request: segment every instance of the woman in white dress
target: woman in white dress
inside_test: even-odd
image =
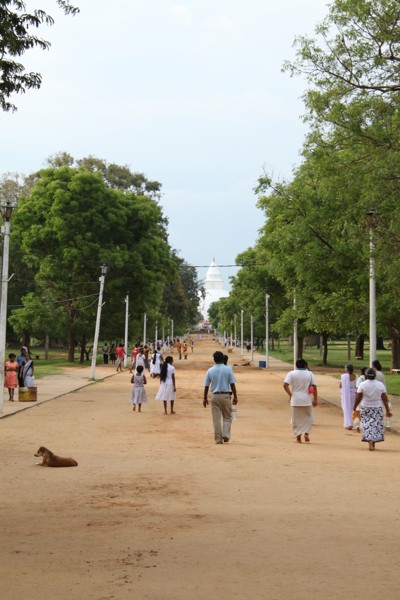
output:
[[[345,367],[346,372],[341,377],[340,385],[341,393],[341,401],[344,419],[344,429],[353,430],[353,417],[352,419],[353,408],[356,396],[356,382],[357,378],[354,372],[354,368],[352,364],[347,364]]]
[[[162,366],[160,374],[160,387],[155,400],[161,400],[164,404],[164,413],[167,414],[167,403],[170,402],[170,414],[175,414],[174,407],[174,402],[176,398],[176,391],[175,374],[176,370],[173,364],[173,356],[167,356]]]
[[[156,351],[155,349],[151,360],[150,369],[150,373],[151,377],[159,377],[163,360],[162,354],[160,352],[158,347]]]
[[[384,441],[384,425],[382,404],[385,406],[387,418],[392,418],[385,386],[382,382],[376,380],[376,370],[370,367],[366,372],[366,381],[362,382],[357,391],[355,403],[353,407],[355,411],[360,403],[360,408],[362,427],[363,432],[362,437],[362,442],[368,442],[370,451],[375,451],[375,443]]]
[[[133,410],[134,412],[138,404],[138,412],[141,412],[141,406],[143,403],[147,403],[147,395],[144,387],[147,383],[146,377],[143,372],[145,368],[141,365],[138,365],[135,373],[132,377],[130,382],[134,384],[131,395],[131,401],[133,405]]]

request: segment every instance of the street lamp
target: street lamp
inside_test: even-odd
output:
[[[124,359],[124,368],[128,367],[127,366],[128,354],[128,333],[129,311],[129,291],[127,291],[125,299],[126,308],[125,317],[125,341],[124,348],[125,352]]]
[[[266,322],[266,342],[265,340],[266,348],[266,367],[268,370],[269,366],[269,299],[270,297],[268,291],[268,285],[265,286],[266,298],[266,310],[265,314]]]
[[[294,368],[296,368],[296,362],[298,358],[298,322],[296,314],[297,308],[297,303],[296,294],[294,294],[293,307],[295,316],[293,326],[293,356]]]
[[[107,263],[103,262],[100,267],[101,271],[101,277],[99,278],[100,284],[100,288],[98,304],[97,313],[95,332],[92,354],[92,359],[90,375],[90,379],[94,381],[95,375],[95,371],[97,354],[100,325],[103,294],[105,279],[105,275],[108,269]]]
[[[369,265],[370,269],[369,278],[369,301],[370,305],[369,318],[369,332],[370,354],[370,366],[372,366],[372,362],[376,359],[376,347],[377,343],[376,324],[376,292],[375,269],[375,259],[374,255],[375,247],[373,232],[373,229],[376,223],[376,217],[377,211],[373,208],[366,212],[369,229],[370,247],[370,256]]]
[[[242,308],[241,313],[241,343],[240,352],[240,356],[243,356],[243,319],[244,311]]]
[[[144,313],[143,322],[143,345],[146,345],[147,335],[147,313]]]
[[[2,268],[1,291],[0,322],[0,413],[3,413],[3,399],[4,373],[6,337],[7,315],[8,283],[9,279],[8,275],[9,269],[9,252],[10,230],[10,221],[13,211],[17,205],[16,200],[5,200],[0,205],[0,211],[4,221],[1,231],[3,234],[3,255]]]
[[[251,361],[255,360],[254,359],[254,319],[252,314],[251,316]]]

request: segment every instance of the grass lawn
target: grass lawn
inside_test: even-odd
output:
[[[353,364],[356,372],[358,375],[360,367],[369,366],[369,357],[368,346],[366,345],[363,360],[356,360],[354,342],[351,348],[351,357],[350,362],[348,358],[347,340],[329,341],[328,349],[327,365],[322,365],[322,349],[319,349],[314,346],[306,347],[303,352],[303,358],[308,362],[310,369],[317,367],[333,374],[332,371],[337,369],[337,378],[344,371],[344,367],[348,362]],[[400,375],[390,373],[391,359],[391,348],[377,351],[377,359],[381,362],[385,376],[387,389],[389,394],[400,395]],[[286,361],[293,362],[293,347],[288,344],[286,340],[280,343],[280,350],[276,349],[270,352],[271,356]]]

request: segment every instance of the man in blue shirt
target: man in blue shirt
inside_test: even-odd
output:
[[[224,364],[224,354],[220,351],[216,351],[213,356],[215,365],[207,371],[204,386],[204,395],[203,406],[205,407],[209,404],[208,399],[208,392],[210,389],[211,397],[211,404],[215,443],[220,444],[229,442],[231,434],[231,424],[232,420],[231,413],[231,400],[230,396],[233,395],[232,403],[236,405],[238,401],[235,383],[236,381],[232,369]]]

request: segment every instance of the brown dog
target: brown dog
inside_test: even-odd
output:
[[[78,466],[77,461],[72,458],[66,458],[58,456],[54,454],[49,450],[41,445],[34,456],[38,457],[43,456],[43,463],[36,463],[41,466],[56,467],[69,467]]]

